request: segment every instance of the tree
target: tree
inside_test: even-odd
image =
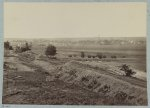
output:
[[[6,41],[8,42],[4,42],[4,48],[7,50],[13,50],[13,48],[10,44],[10,42]]]
[[[15,51],[17,53],[21,53],[21,47],[20,46],[16,46]]]
[[[121,70],[123,70],[124,71],[126,76],[130,77],[135,74],[137,73],[135,72],[131,69],[129,67],[129,65],[128,67],[125,63],[124,66],[123,64]]]
[[[56,47],[50,44],[51,45],[48,45],[45,51],[45,55],[48,56],[52,56],[56,55]]]
[[[81,52],[81,57],[84,58],[85,56],[84,52]]]
[[[25,44],[26,50],[29,50],[29,46],[27,42]]]
[[[4,47],[5,49],[9,49],[10,45],[11,44],[7,41],[8,42],[4,42]]]

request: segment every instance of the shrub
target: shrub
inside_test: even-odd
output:
[[[93,85],[89,84],[87,87],[90,89],[94,88],[93,87]]]
[[[110,92],[110,86],[106,84],[107,85],[105,85],[98,90],[98,92],[101,92],[105,94],[106,93]]]
[[[29,50],[31,50],[31,48],[27,42],[26,41],[25,46],[26,51]]]
[[[121,91],[118,91],[115,96],[114,98],[118,101],[121,102],[125,101],[126,97],[127,99],[127,94]]]
[[[117,58],[117,57],[113,55],[113,56],[110,57],[112,58]]]
[[[91,55],[88,55],[88,58],[91,58]]]
[[[97,84],[98,83],[96,79],[94,79],[93,82],[93,84]]]
[[[107,58],[107,56],[105,55],[103,55],[103,58]]]
[[[78,55],[75,54],[72,56],[76,57]]]
[[[13,47],[11,46],[10,45],[9,50],[13,50]]]
[[[68,57],[72,57],[72,55],[68,55]]]
[[[29,50],[31,50],[26,47],[21,47],[21,52],[24,52]]]
[[[15,51],[16,53],[20,53],[21,51],[21,47],[17,46],[16,45]]]
[[[129,65],[128,67],[125,63],[123,66],[122,64],[121,70],[123,70],[124,71],[126,76],[130,77],[136,73],[137,72],[135,72],[131,69],[129,67]]]
[[[86,76],[84,76],[80,79],[83,81],[89,81],[88,77]]]
[[[97,57],[100,59],[102,59],[103,56],[99,53],[98,52]]]
[[[21,53],[26,51],[31,50],[31,45],[29,45],[26,41],[25,45],[20,46],[16,46],[15,52],[17,53]]]
[[[122,58],[126,58],[126,56],[122,56]]]
[[[84,52],[81,52],[81,57],[84,58],[85,56]]]
[[[95,58],[95,56],[91,56],[94,58]]]
[[[52,56],[56,55],[56,47],[52,45],[48,45],[45,51],[45,55],[48,56]]]

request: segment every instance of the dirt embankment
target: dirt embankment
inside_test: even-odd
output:
[[[120,100],[123,102],[125,102],[137,104],[145,104],[147,99],[146,84],[146,82],[145,81],[134,78],[131,77],[131,78],[123,76],[116,75],[108,72],[102,68],[93,67],[90,65],[85,64],[80,62],[75,61],[71,61],[62,66],[58,68],[55,74],[55,78],[59,79],[68,83],[71,83],[76,84],[86,89],[103,95],[108,96],[111,98],[113,98],[118,101]],[[119,100],[118,99],[119,96]]]

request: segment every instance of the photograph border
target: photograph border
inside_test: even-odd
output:
[[[1,63],[0,68],[0,105],[1,103],[0,108],[33,108],[51,108],[69,108],[71,107],[72,108],[80,107],[78,108],[84,107],[89,108],[93,107],[102,108],[127,108],[125,107],[132,108],[150,108],[150,65],[148,65],[149,64],[150,64],[150,31],[150,0],[0,0],[0,65]],[[96,105],[63,105],[24,105],[6,104],[2,104],[2,100],[3,84],[3,65],[4,47],[3,43],[4,41],[4,15],[4,2],[24,2],[28,3],[35,2],[49,2],[56,3],[61,2],[68,3],[66,2],[72,3],[85,2],[83,3],[88,2],[92,3],[95,2],[146,2],[147,4],[147,38],[147,54],[147,83],[148,101],[148,106],[114,106]]]

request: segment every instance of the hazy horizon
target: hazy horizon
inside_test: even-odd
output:
[[[33,37],[28,38],[30,37],[4,37],[4,39],[66,39],[64,38],[69,39],[81,39],[79,38],[83,39],[88,38],[86,39],[91,38],[148,38],[146,37],[141,37],[143,36],[139,37],[133,37],[135,36],[131,37],[126,37],[128,36],[124,37],[37,37],[39,38]]]

